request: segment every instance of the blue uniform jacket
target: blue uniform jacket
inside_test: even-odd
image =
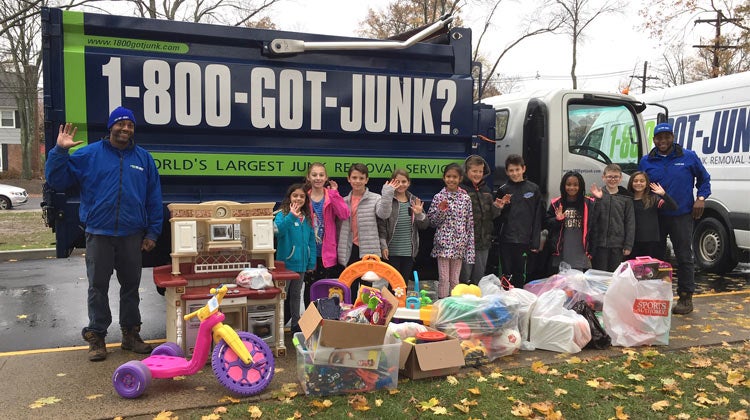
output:
[[[639,169],[647,173],[650,181],[659,183],[677,204],[677,210],[661,210],[661,214],[672,216],[688,214],[692,212],[694,202],[693,187],[697,187],[697,196],[708,198],[711,193],[710,182],[710,176],[694,151],[685,148],[674,142],[672,151],[666,156],[661,156],[654,147],[648,155],[642,157],[639,164]]]
[[[284,262],[287,269],[296,272],[301,273],[315,268],[317,255],[315,236],[311,223],[307,220],[302,221],[290,213],[284,214],[281,210],[275,215],[274,222],[277,233],[277,242],[276,259]]]
[[[45,170],[47,182],[57,191],[63,191],[74,185],[80,185],[81,199],[79,211],[79,220],[84,224],[86,233],[110,236],[127,236],[145,231],[145,238],[156,241],[161,233],[163,218],[163,207],[159,175],[152,156],[144,149],[132,143],[127,149],[120,150],[112,146],[107,139],[102,139],[78,150],[71,154],[66,150],[56,146],[49,152]]]

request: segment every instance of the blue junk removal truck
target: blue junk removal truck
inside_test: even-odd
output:
[[[47,152],[55,145],[59,126],[67,121],[79,127],[76,140],[93,141],[108,135],[106,124],[109,112],[120,105],[132,109],[137,120],[135,142],[153,154],[160,172],[164,203],[226,200],[241,202],[279,202],[289,184],[301,181],[310,162],[324,162],[330,177],[338,181],[344,195],[349,191],[345,177],[351,163],[363,162],[370,168],[370,187],[377,192],[395,168],[406,168],[412,176],[413,192],[426,201],[442,187],[442,169],[450,162],[462,163],[468,154],[480,154],[494,167],[494,145],[482,139],[494,138],[495,111],[472,103],[471,30],[463,28],[446,29],[451,17],[445,16],[406,41],[385,41],[94,14],[47,8],[42,11],[45,136]],[[83,229],[78,218],[78,190],[56,191],[47,188],[44,197],[46,220],[56,233],[57,257],[67,257],[74,247],[84,247]],[[168,216],[156,252],[144,254],[144,265],[169,263],[170,235]]]

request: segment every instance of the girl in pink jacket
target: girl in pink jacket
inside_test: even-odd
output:
[[[320,279],[337,278],[336,268],[337,262],[337,242],[338,238],[337,225],[337,220],[347,220],[351,214],[349,208],[338,192],[338,186],[336,182],[328,178],[325,166],[321,163],[316,162],[309,165],[306,177],[307,187],[307,193],[310,199],[310,210],[317,247],[317,262],[315,270],[308,280],[306,277],[306,287],[304,295],[305,307],[310,303],[310,285]]]

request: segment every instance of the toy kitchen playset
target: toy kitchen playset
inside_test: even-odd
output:
[[[154,268],[153,275],[156,286],[165,288],[166,308],[166,340],[180,344],[188,356],[191,352],[199,324],[182,319],[184,315],[205,304],[210,297],[209,289],[220,284],[232,285],[222,304],[222,310],[226,316],[225,322],[238,331],[249,331],[264,339],[278,357],[286,354],[283,330],[283,301],[285,297],[287,281],[298,281],[298,274],[284,268],[283,263],[274,261],[273,203],[240,203],[228,201],[213,201],[198,204],[176,203],[169,204],[172,239],[171,264]],[[257,289],[234,286],[236,276],[245,268],[257,267],[265,266],[272,275],[273,287]]]

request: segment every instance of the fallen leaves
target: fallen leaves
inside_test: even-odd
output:
[[[153,420],[178,420],[178,416],[173,416],[174,413],[171,411],[163,410],[156,416],[155,416]]]
[[[371,409],[366,398],[361,395],[356,395],[349,398],[347,403],[356,411],[367,411]]]
[[[40,408],[44,406],[53,404],[57,403],[61,401],[62,400],[56,397],[52,396],[50,397],[45,397],[37,399],[34,403],[30,404],[29,407],[33,409]]]
[[[601,377],[597,377],[597,378],[586,381],[586,385],[593,388],[600,389],[609,390],[607,389],[612,389],[613,385],[612,383],[607,381],[603,378]]]
[[[661,401],[654,402],[651,406],[651,410],[656,411],[662,411],[666,408],[670,406],[670,405],[669,401],[665,400],[661,400]]]
[[[261,418],[263,414],[259,407],[255,406],[249,406],[247,411],[250,415],[250,418]]]
[[[315,408],[321,410],[330,408],[333,404],[332,401],[327,399],[322,401],[316,399],[311,402],[310,405]]]
[[[690,360],[690,364],[686,366],[697,368],[704,368],[711,367],[713,364],[712,360],[708,357],[699,356],[694,358]]]
[[[630,416],[625,413],[624,412],[624,407],[622,406],[616,406],[615,409],[616,410],[615,417],[618,420],[625,420],[630,419]]]

